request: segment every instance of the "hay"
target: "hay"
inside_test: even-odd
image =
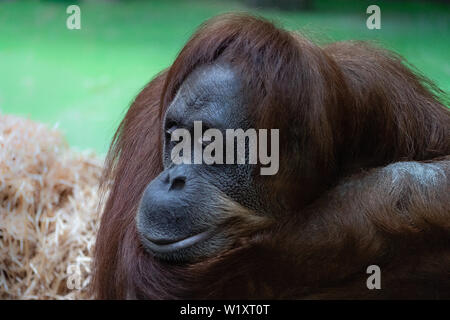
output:
[[[97,215],[99,198],[98,187],[103,162],[93,154],[76,152],[69,149],[59,131],[29,120],[7,115],[0,115],[0,299],[70,299],[89,298],[87,289],[90,279],[90,270],[91,256],[96,234],[98,219]]]

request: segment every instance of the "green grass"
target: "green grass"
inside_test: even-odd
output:
[[[249,9],[238,3],[214,0],[162,1],[79,2],[82,13],[82,30],[67,30],[65,26],[67,1],[9,1],[0,3],[0,108],[1,112],[21,115],[53,125],[58,123],[72,146],[81,149],[91,148],[101,153],[106,152],[113,133],[135,95],[157,72],[169,66],[196,27],[206,19],[220,13],[232,11],[251,11],[278,21],[287,28],[301,30],[309,36],[323,42],[351,39],[373,40],[405,56],[409,61],[446,91],[450,91],[450,6],[412,2],[405,6],[402,2],[371,1],[380,5],[382,17],[382,30],[367,30],[365,23],[368,1],[317,1],[316,9],[308,12],[289,12]]]

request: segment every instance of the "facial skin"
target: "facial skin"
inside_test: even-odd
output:
[[[204,131],[210,128],[218,129],[224,134],[226,129],[241,129],[246,130],[252,126],[246,113],[245,95],[240,79],[228,65],[216,64],[200,66],[192,72],[182,84],[177,94],[167,109],[163,124],[163,172],[149,183],[142,197],[137,217],[137,227],[142,243],[149,253],[160,259],[178,262],[191,262],[214,254],[232,245],[231,238],[221,224],[227,218],[223,208],[232,203],[236,203],[255,212],[266,212],[263,187],[255,182],[256,165],[244,164],[229,165],[225,164],[185,164],[175,165],[171,160],[171,150],[177,142],[171,141],[171,133],[176,129],[186,128],[193,135],[194,121],[202,121]]]

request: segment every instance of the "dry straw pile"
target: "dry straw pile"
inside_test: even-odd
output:
[[[17,117],[0,114],[0,299],[66,299],[89,298],[88,290],[91,256],[97,228],[99,195],[98,186],[103,162],[92,154],[75,152],[70,150],[59,132],[41,124]]]

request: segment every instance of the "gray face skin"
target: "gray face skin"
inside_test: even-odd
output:
[[[183,128],[189,130],[193,138],[194,121],[202,121],[203,131],[209,128],[219,129],[225,135],[225,130],[241,128],[245,131],[253,125],[247,118],[245,98],[240,79],[228,65],[203,65],[192,72],[183,83],[178,92],[166,111],[163,127],[163,159],[164,171],[149,184],[144,192],[137,216],[137,227],[142,243],[149,253],[160,259],[178,262],[190,262],[212,255],[226,248],[232,243],[226,231],[217,226],[224,218],[223,207],[224,199],[234,201],[257,212],[264,212],[263,206],[264,193],[260,186],[254,183],[253,173],[256,169],[255,165],[244,164],[240,165],[220,164],[188,164],[174,165],[171,160],[171,150],[179,142],[171,142],[171,133],[174,129]]]

